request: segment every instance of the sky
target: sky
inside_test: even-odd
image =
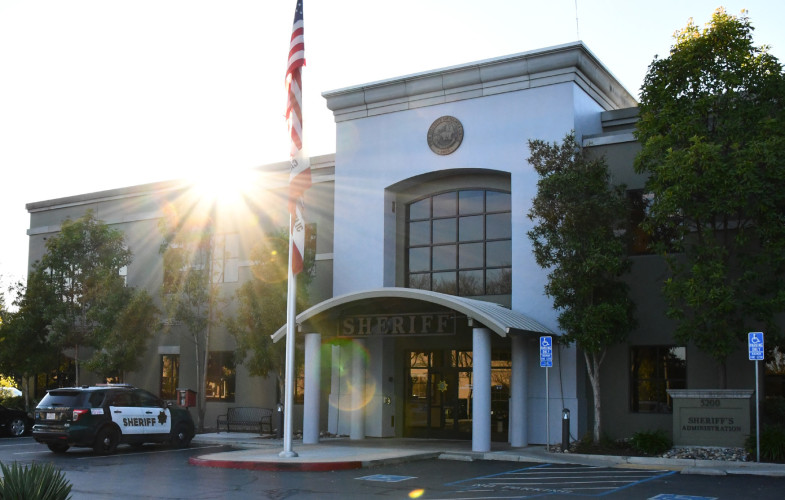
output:
[[[26,277],[29,217],[27,203],[158,181],[233,172],[288,159],[284,79],[295,0],[0,0],[0,284],[4,286]],[[754,28],[755,45],[769,45],[773,54],[785,62],[785,2],[770,0],[661,0],[655,3],[632,0],[412,0],[305,0],[304,141],[311,156],[335,152],[335,125],[320,93],[367,83],[582,40],[635,98],[654,55],[666,58],[676,30],[683,28],[691,17],[701,27],[719,5],[734,15],[746,8]]]

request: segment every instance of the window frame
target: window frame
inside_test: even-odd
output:
[[[177,387],[179,383],[180,365],[180,354],[159,354],[160,366],[160,374],[159,397],[164,400],[177,400]],[[164,377],[165,362],[165,358],[172,358],[172,375],[168,377]],[[170,398],[169,396],[168,392],[165,392],[165,380],[172,380],[172,393]]]
[[[673,400],[667,393],[667,389],[687,389],[688,360],[686,346],[670,345],[635,345],[629,347],[629,399],[628,408],[631,413],[640,414],[673,414]],[[653,350],[654,356],[648,359],[654,360],[651,376],[644,376],[636,375],[636,360],[645,359],[641,354],[645,350]],[[676,367],[682,374],[676,373],[673,377],[667,375],[669,370],[667,356],[672,354],[674,350],[680,350],[682,367]],[[660,394],[664,395],[664,400],[654,399],[640,400],[640,385],[644,383],[651,384],[651,394]],[[651,402],[651,409],[641,411],[641,401]],[[640,373],[640,362],[638,362],[638,373]]]
[[[236,391],[237,367],[234,351],[228,350],[217,350],[208,352],[207,368],[205,376],[205,400],[212,402],[224,402],[231,403],[235,402]],[[215,387],[224,388],[223,381],[227,382],[225,392],[221,395],[220,390],[217,396],[207,392],[207,388],[210,383],[215,383]],[[227,361],[231,364],[229,376],[223,377],[220,376],[216,378],[212,372],[216,370],[215,362],[221,367],[217,369],[221,371],[228,366]],[[221,356],[216,360],[215,358]]]
[[[505,190],[483,187],[464,187],[430,193],[410,201],[405,205],[404,226],[405,235],[404,248],[404,286],[464,296],[509,295],[512,291],[512,206],[511,193]],[[504,228],[498,237],[488,239],[490,220],[500,215],[509,219],[509,226]],[[479,238],[465,239],[461,235],[462,222],[481,217],[481,228],[473,227],[477,224],[472,221],[473,236],[480,232]],[[450,232],[455,240],[443,241],[436,235],[437,225],[449,225],[454,225]],[[412,227],[427,222],[428,230],[427,241],[423,241],[422,231],[418,231],[416,244],[412,244]],[[500,242],[502,247],[509,245],[509,250],[503,250],[502,262],[490,264],[492,259],[499,259],[497,255],[488,255],[489,248],[499,247]],[[423,255],[421,259],[427,260],[427,265],[418,265],[412,270],[412,253]],[[506,287],[489,282],[489,274],[496,274],[509,283]],[[507,196],[500,208],[497,200],[489,200],[489,192]],[[452,197],[450,210],[446,211],[440,202]],[[454,262],[440,261],[435,264],[438,254],[451,258]],[[479,208],[476,197],[478,192],[482,193]],[[451,275],[453,280],[440,280],[439,278]],[[427,201],[427,211],[420,204]],[[467,193],[466,199],[461,197],[462,193]],[[475,255],[479,247],[479,257]],[[439,286],[444,281],[446,287]],[[475,253],[463,255],[470,251]]]

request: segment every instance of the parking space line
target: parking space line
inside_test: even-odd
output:
[[[448,483],[444,486],[458,486],[464,493],[473,492],[485,494],[491,491],[501,493],[508,493],[512,491],[527,491],[534,494],[563,493],[587,496],[600,496],[625,489],[655,479],[664,477],[676,473],[672,471],[637,469],[616,469],[607,467],[585,466],[578,465],[570,466],[542,464],[536,466]],[[494,496],[491,498],[503,498]]]

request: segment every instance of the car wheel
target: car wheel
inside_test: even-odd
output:
[[[62,443],[50,443],[46,446],[53,452],[59,454],[64,453],[68,450],[70,446],[68,444]]]
[[[178,423],[173,429],[171,435],[171,443],[173,447],[180,448],[185,448],[189,446],[192,438],[192,432],[189,432],[188,426],[182,423]]]
[[[17,437],[22,436],[25,432],[26,428],[26,424],[23,418],[18,417],[11,420],[9,427],[9,431],[12,437]]]
[[[96,454],[105,455],[114,453],[118,445],[120,436],[118,431],[111,427],[105,427],[99,431],[94,444],[93,449]]]

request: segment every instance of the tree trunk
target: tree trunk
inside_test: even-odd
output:
[[[600,442],[601,430],[601,409],[600,372],[600,367],[604,353],[601,355],[584,352],[587,369],[592,389],[594,405],[594,416],[593,439],[595,443]]]
[[[195,362],[197,387],[196,388],[197,394],[196,398],[197,402],[197,432],[204,432],[204,418],[206,409],[205,378],[203,371],[203,361],[201,356],[203,351],[202,345],[199,341],[199,333],[194,334],[195,354]],[[205,351],[204,365],[206,366],[206,353]]]

